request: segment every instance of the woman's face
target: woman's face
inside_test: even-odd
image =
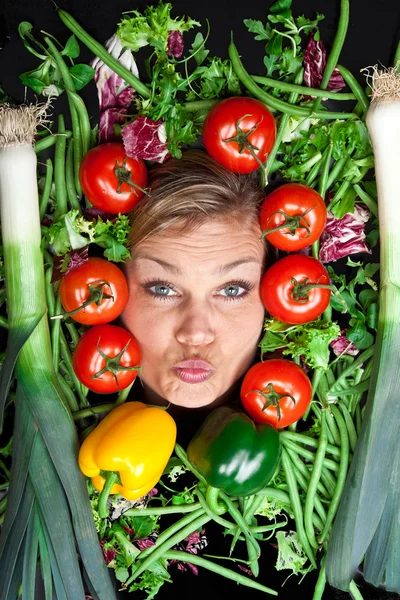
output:
[[[240,223],[220,219],[209,221],[190,233],[171,236],[172,226],[166,235],[163,231],[138,244],[134,249],[126,271],[129,288],[129,301],[122,315],[124,326],[138,339],[142,354],[142,381],[150,390],[173,404],[193,408],[206,406],[227,392],[249,367],[254,359],[264,318],[264,308],[260,298],[259,287],[263,270],[264,244],[260,239],[261,231],[256,223],[251,231]]]

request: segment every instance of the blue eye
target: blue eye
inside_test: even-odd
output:
[[[220,291],[225,292],[226,297],[236,297],[242,295],[240,292],[241,289],[245,291],[248,291],[238,285],[229,285],[222,290]]]
[[[163,296],[167,296],[171,294],[169,293],[172,292],[171,288],[166,285],[162,284],[158,284],[147,289],[154,289],[154,293],[157,295]]]

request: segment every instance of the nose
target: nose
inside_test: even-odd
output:
[[[202,302],[189,301],[186,307],[181,307],[181,312],[178,326],[176,332],[176,338],[178,342],[184,345],[200,346],[207,345],[213,342],[215,338],[215,329],[213,323],[213,308]]]

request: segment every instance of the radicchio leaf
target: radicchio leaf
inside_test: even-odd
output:
[[[324,263],[333,262],[352,254],[363,252],[371,254],[371,251],[365,243],[365,227],[370,215],[369,210],[362,204],[356,203],[354,207],[354,213],[346,213],[343,218],[337,219],[328,211],[327,223],[324,231],[321,237],[321,243],[319,255],[319,259]]]
[[[92,61],[91,65],[95,70],[95,80],[98,92],[100,112],[99,139],[100,143],[114,141],[119,137],[115,134],[114,125],[124,124],[126,120],[128,108],[132,101],[135,90],[126,84],[124,80],[107,66],[97,57]],[[110,54],[138,78],[138,70],[134,59],[131,50],[127,49],[123,50],[122,42],[116,34],[106,42],[105,47]]]
[[[155,121],[144,116],[141,116],[122,128],[122,139],[127,156],[137,159],[149,160],[162,163],[170,157],[166,144],[165,127],[164,123],[160,120]]]
[[[184,48],[183,35],[178,30],[173,30],[169,32],[167,44],[167,55],[175,58],[179,58],[182,56]]]
[[[333,351],[336,356],[342,355],[346,355],[355,356],[360,353],[354,344],[347,339],[346,334],[346,330],[341,330],[341,334],[334,340],[332,341],[330,345]]]
[[[89,259],[88,252],[88,246],[72,251],[62,256],[53,255],[53,272],[51,282],[52,284],[56,282],[61,280],[63,276],[64,276],[77,267],[78,267],[85,263]]]
[[[326,51],[323,43],[321,40],[315,41],[314,37],[311,35],[304,54],[304,82],[309,87],[320,88],[321,83],[326,64]],[[339,90],[345,87],[346,85],[337,67],[335,67],[327,85],[327,91]]]

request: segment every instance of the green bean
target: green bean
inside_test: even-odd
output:
[[[75,348],[80,338],[80,336],[76,329],[75,323],[70,323],[66,322],[65,324],[67,329],[70,334],[73,348]]]
[[[74,421],[85,418],[100,414],[105,414],[110,412],[116,407],[116,403],[106,403],[108,404],[103,404],[91,406],[79,410],[79,407],[76,408],[74,412],[72,412],[72,417]]]
[[[195,492],[198,497],[201,504],[205,512],[209,515],[211,520],[213,520],[220,525],[228,529],[236,529],[237,527],[236,523],[234,523],[225,519],[211,510],[207,502],[205,497],[200,490],[196,488]]]
[[[81,384],[76,375],[72,365],[72,359],[69,347],[64,335],[64,334],[61,328],[60,333],[60,347],[62,359],[64,360],[68,373],[72,380],[79,396],[81,402],[81,406],[87,406],[88,403],[86,398],[87,388]],[[59,319],[54,320],[62,323]],[[83,418],[82,416],[78,418]]]
[[[307,435],[299,433],[292,432],[285,430],[280,432],[281,440],[286,438],[295,442],[299,442],[306,445],[316,448],[318,447],[318,440]],[[327,447],[327,453],[328,453],[336,457],[340,457],[340,450],[335,446],[328,444]]]
[[[272,595],[277,596],[277,592],[253,580],[233,571],[209,561],[198,555],[194,555],[190,553],[181,551],[170,551],[172,550],[166,552],[163,558],[167,560],[176,560],[182,562],[187,562],[209,570],[234,581],[240,584]]]
[[[333,496],[336,484],[336,480],[335,479],[329,470],[324,466],[323,467],[321,474],[321,482],[323,483],[331,497]]]
[[[187,515],[174,523],[159,535],[155,544],[143,550],[140,555],[140,560],[144,559],[153,552],[157,550],[159,547],[161,545],[173,535],[200,517],[204,515],[204,511],[199,502],[199,507],[193,512],[191,512]]]
[[[0,514],[4,513],[7,503],[7,496],[5,496],[0,502]]]
[[[327,416],[326,415],[327,421],[327,425],[331,432],[335,442],[335,444],[338,448],[340,445],[340,436],[338,428],[330,410],[329,409]]]
[[[67,149],[66,164],[66,186],[67,196],[71,209],[77,210],[81,213],[81,208],[75,186],[74,173],[73,148],[74,141],[72,139],[68,145]]]
[[[339,398],[353,395],[365,392],[369,389],[370,385],[369,378],[356,385],[340,390],[331,393],[330,398]]]
[[[357,194],[364,203],[375,217],[378,217],[378,208],[377,204],[362,188],[359,184],[355,184],[354,183],[353,188]]]
[[[288,453],[294,467],[296,467],[296,473],[298,472],[302,477],[304,481],[310,479],[311,474],[307,467],[294,450],[293,450],[288,447],[285,449]],[[332,497],[322,484],[320,481],[317,488],[320,493],[328,500]],[[307,489],[307,483],[303,489],[306,491]],[[303,486],[299,479],[298,480],[302,488]],[[297,479],[297,473],[296,476]]]
[[[288,114],[283,114],[280,121],[275,140],[274,145],[269,154],[264,168],[265,178],[267,178],[279,149],[286,127],[289,121],[290,115]],[[296,101],[299,93],[291,93],[289,97],[289,103],[293,105]],[[301,82],[303,75],[303,69],[300,69],[295,79],[296,83],[299,79]]]
[[[0,327],[7,329],[9,328],[9,326],[8,322],[6,318],[2,316],[0,316]]]
[[[182,108],[187,112],[208,111],[216,105],[220,100],[197,100],[195,101],[187,102],[182,104]]]
[[[311,462],[315,462],[316,454],[305,449],[293,442],[289,440],[285,440],[284,445],[293,450],[299,455],[302,456]],[[339,468],[339,464],[325,457],[323,461],[324,466],[332,471],[337,472]],[[322,411],[325,412],[327,411]]]
[[[327,441],[327,419],[326,410],[323,409],[321,419],[321,431],[319,441],[319,445],[316,453],[312,472],[306,496],[304,512],[304,524],[307,537],[312,547],[318,549],[318,544],[315,538],[315,533],[312,521],[312,516],[314,509],[315,499],[317,491],[317,487],[320,480],[322,468],[325,456]]]
[[[360,104],[364,113],[366,113],[369,107],[369,102],[368,98],[366,94],[358,82],[355,78],[350,71],[343,66],[338,64],[337,66],[341,75],[346,83],[350,88],[354,94],[354,95]]]
[[[239,497],[239,504],[244,520],[249,526],[249,530],[253,533],[253,532],[250,528],[250,523],[253,518],[255,520],[254,513],[259,507],[262,504],[263,500],[262,498],[253,498],[249,504],[252,511],[246,514],[245,505],[245,501],[243,497]],[[245,538],[249,564],[254,577],[258,577],[259,571],[258,556],[254,546]],[[240,528],[238,528],[239,534],[240,536]]]
[[[331,386],[327,393],[329,397],[334,392],[336,388],[339,383],[341,384],[345,382],[346,378],[353,374],[358,367],[364,362],[365,362],[374,355],[374,345],[365,350],[358,356],[356,360],[353,361],[350,366],[343,371],[336,381],[335,385]]]
[[[325,567],[326,559],[326,555],[324,555],[321,561],[319,574],[315,588],[312,600],[322,600],[323,594],[325,590],[326,582],[326,576]]]
[[[128,399],[129,395],[134,383],[134,380],[131,384],[119,392],[117,399],[114,406],[118,406],[122,404]]]
[[[303,511],[298,490],[297,485],[290,458],[284,447],[282,450],[282,465],[288,486],[289,494],[296,524],[296,528],[299,540],[303,547],[305,552],[314,568],[316,568],[316,564],[314,554],[309,542],[304,528],[303,515]]]
[[[66,138],[61,135],[57,137],[55,152],[54,175],[54,179],[56,199],[56,210],[54,216],[54,221],[58,220],[61,216],[67,212],[67,200],[65,176],[65,162],[66,142]],[[65,130],[63,114],[58,116],[58,130],[60,134]]]
[[[60,319],[55,319],[52,323],[51,335],[52,345],[52,350],[53,364],[56,371],[58,371],[58,367],[60,351],[60,343],[61,323]],[[55,307],[56,315],[61,309],[61,301],[59,296],[58,296],[55,303]]]
[[[81,188],[79,178],[79,170],[82,157],[82,145],[80,133],[80,126],[78,114],[72,99],[68,96],[69,105],[71,117],[74,148],[74,168],[75,186],[78,193],[81,194]],[[54,44],[48,37],[44,37],[45,40],[50,50],[54,57],[61,74],[65,87],[66,91],[75,92],[75,88],[72,77],[64,61],[62,56]],[[107,54],[109,53],[104,50]]]
[[[396,67],[398,72],[400,71],[400,40],[399,42],[396,49],[394,57],[393,66]]]
[[[63,133],[51,134],[40,140],[35,143],[34,149],[37,154],[46,149],[56,144],[58,137],[61,136],[65,137],[66,139],[71,137],[72,132],[66,129]]]
[[[349,438],[345,422],[341,414],[336,406],[332,406],[331,409],[339,429],[341,441],[341,449],[340,468],[337,477],[337,481],[335,491],[330,503],[327,516],[323,530],[318,539],[318,543],[323,543],[326,539],[331,525],[336,514],[345,484],[349,461]]]
[[[204,513],[196,519],[191,521],[186,527],[184,527],[161,544],[157,548],[153,550],[151,554],[141,562],[134,571],[130,578],[125,583],[127,585],[131,584],[134,580],[152,564],[162,556],[165,555],[166,551],[182,541],[187,537],[210,521],[210,517]]]
[[[321,166],[320,162],[317,162],[310,170],[305,181],[305,184],[310,187],[314,182],[321,168]],[[321,162],[324,163],[327,154],[329,150],[329,146],[328,148],[326,148],[322,154]]]
[[[203,484],[207,485],[207,483],[205,479],[193,466],[189,461],[186,454],[184,450],[180,445],[181,444],[176,443],[175,446],[175,452],[177,456],[181,461],[196,477],[199,481],[203,482]]]
[[[77,111],[80,125],[81,135],[82,151],[83,157],[87,153],[90,147],[91,137],[91,129],[89,117],[88,112],[84,103],[81,97],[75,92],[67,90],[68,97],[72,98],[76,111]]]
[[[347,101],[356,99],[354,93],[331,92],[317,88],[312,88],[294,83],[294,84],[289,83],[276,79],[264,76],[250,75],[251,78],[257,83],[284,91],[296,93],[298,95],[300,94],[306,96],[315,96],[335,100]]]
[[[39,209],[40,215],[40,220],[42,220],[46,212],[46,211],[50,196],[53,179],[53,164],[51,159],[46,159],[46,172],[45,181],[44,185],[43,192],[40,199],[40,205]]]
[[[198,510],[202,506],[200,502],[194,502],[194,503],[185,505],[173,506],[175,505],[167,506],[156,506],[152,507],[148,506],[142,509],[134,509],[136,508],[129,509],[123,513],[125,517],[126,516],[131,517],[147,515],[163,515],[191,513]]]
[[[355,419],[356,423],[355,424],[358,437],[360,434],[362,423],[361,409],[360,404],[357,404],[355,411]]]
[[[51,282],[53,271],[53,265],[52,262],[46,270],[45,275],[45,286],[46,300],[48,311],[50,317],[55,314],[55,300],[54,291]]]
[[[299,166],[297,165],[289,168],[286,173],[288,177],[294,176],[298,173],[306,173],[312,167],[316,164],[320,164],[322,156],[321,152],[318,151],[311,157]]]
[[[63,22],[74,34],[82,42],[98,57],[127,83],[139,93],[143,98],[151,98],[151,91],[136,77],[116,59],[99,43],[86,32],[68,12],[58,9],[58,15]]]
[[[348,160],[348,158],[346,157],[338,160],[337,160],[332,169],[328,177],[327,184],[327,190],[331,189],[330,188],[336,181],[343,170],[344,167]]]
[[[290,506],[290,498],[288,494],[284,491],[279,489],[267,487],[266,487],[259,491],[258,491],[256,495],[259,496],[271,498],[275,499]]]
[[[333,143],[331,142],[328,147],[324,161],[323,160],[321,175],[319,180],[318,191],[321,197],[325,200],[325,194],[326,196],[328,178],[330,169],[331,159],[333,147]]]
[[[332,209],[339,201],[344,195],[350,186],[351,182],[347,180],[346,180],[342,182],[334,195],[332,199],[329,203],[327,207],[328,210],[332,210]]]
[[[350,583],[349,590],[353,600],[363,600],[363,597],[356,585],[356,584],[353,579]]]
[[[77,411],[79,407],[77,402],[76,399],[75,395],[65,380],[63,376],[59,373],[57,373],[57,376],[61,387],[68,403],[69,408],[71,412]]]
[[[244,68],[239,56],[239,54],[232,40],[229,45],[229,58],[231,59],[234,70],[239,79],[248,90],[257,98],[266,104],[270,109],[275,110],[295,116],[299,116],[326,119],[339,119],[354,118],[353,113],[346,113],[326,111],[315,111],[311,108],[309,109],[304,107],[294,106],[288,103],[278,99],[263,90],[257,85]]]
[[[252,534],[249,530],[248,525],[240,512],[236,507],[228,496],[220,489],[220,496],[222,500],[226,505],[230,514],[237,524],[242,531],[245,537],[247,542],[252,545],[258,557],[261,553],[261,551],[258,543]]]
[[[340,12],[337,31],[332,46],[331,51],[327,60],[320,86],[320,89],[325,90],[327,87],[331,76],[338,62],[345,39],[349,22],[349,0],[341,0],[340,5]],[[320,104],[321,98],[317,98],[314,105],[314,110],[317,110]]]

